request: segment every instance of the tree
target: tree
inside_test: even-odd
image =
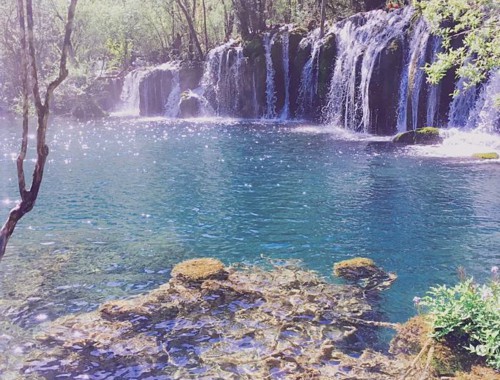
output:
[[[496,0],[423,0],[417,5],[430,26],[432,33],[441,37],[442,41],[443,52],[439,53],[435,62],[429,65],[425,69],[430,83],[437,84],[446,74],[450,69],[457,68],[457,75],[465,79],[466,83],[466,88],[484,81],[491,70],[500,68],[500,2]]]
[[[21,148],[17,160],[18,187],[21,198],[19,202],[10,212],[5,223],[0,230],[0,259],[4,256],[7,244],[15,229],[18,222],[24,215],[32,210],[37,199],[43,177],[46,160],[49,153],[49,149],[46,143],[46,135],[51,102],[54,91],[64,80],[68,76],[67,61],[68,53],[71,42],[71,36],[77,0],[71,0],[68,11],[57,77],[48,84],[44,97],[41,96],[34,33],[34,25],[32,0],[17,0],[17,7],[19,25],[21,54],[23,122]],[[30,189],[27,189],[24,167],[24,162],[26,158],[28,142],[30,90],[35,108],[37,119],[36,147],[37,156]]]

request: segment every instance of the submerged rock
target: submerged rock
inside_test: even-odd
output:
[[[340,352],[338,347],[357,340],[361,341],[359,323],[363,326],[363,316],[372,309],[358,286],[328,284],[316,274],[287,263],[276,264],[271,271],[256,267],[225,268],[217,259],[197,259],[184,262],[173,268],[173,277],[169,282],[144,295],[125,300],[108,301],[95,312],[64,317],[47,324],[38,337],[43,348],[32,354],[32,359],[22,372],[49,378],[65,375],[73,378],[84,372],[92,378],[105,373],[110,379],[128,371],[134,371],[134,377],[171,378],[264,378],[279,370],[285,379],[316,372],[323,373],[315,367],[329,362],[335,356],[347,361],[351,358]],[[191,286],[185,282],[186,277],[197,282],[200,286]],[[226,279],[218,279],[221,273],[226,273]]]
[[[411,145],[417,144],[422,145],[429,145],[438,144],[442,143],[443,139],[439,133],[439,129],[434,127],[425,127],[423,128],[418,128],[418,129],[401,133],[395,136],[392,141],[396,143]]]

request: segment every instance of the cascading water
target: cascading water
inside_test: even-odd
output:
[[[245,58],[243,54],[243,48],[240,46],[235,46],[235,41],[231,40],[225,44],[211,50],[207,57],[204,74],[202,80],[202,86],[204,95],[214,106],[215,111],[217,115],[230,116],[235,116],[240,112],[241,106],[241,81],[245,64]]]
[[[314,99],[317,94],[319,56],[320,50],[323,40],[319,38],[320,29],[318,28],[308,36],[302,40],[300,44],[303,45],[312,44],[311,53],[309,58],[302,69],[300,83],[298,98],[298,115],[303,117],[313,108]]]
[[[140,111],[140,96],[139,87],[141,81],[148,71],[144,69],[140,68],[132,71],[125,76],[123,84],[122,91],[120,97],[122,104],[120,113],[134,115],[139,115]]]
[[[418,114],[420,94],[421,89],[424,82],[424,73],[422,69],[425,63],[426,49],[430,34],[428,26],[422,18],[418,20],[411,38],[407,55],[405,62],[400,88],[397,129],[400,133],[410,129],[416,129],[418,126]],[[411,114],[410,125],[408,118],[408,102],[411,106]]]
[[[467,127],[469,116],[475,105],[477,98],[477,90],[476,86],[466,87],[467,80],[461,77],[456,84],[456,90],[459,94],[454,97],[450,107],[448,127],[457,128]]]
[[[234,100],[233,109],[236,113],[240,110],[241,96],[241,87],[239,83],[242,73],[242,69],[244,62],[243,48],[240,46],[235,47],[236,59],[234,77],[234,83],[236,87],[236,96]]]
[[[181,95],[180,78],[180,67],[176,66],[171,68],[173,74],[172,81],[172,88],[169,95],[165,105],[165,116],[167,117],[174,118],[178,116],[179,108],[179,104]]]
[[[351,18],[335,26],[334,30],[337,37],[337,58],[333,76],[331,81],[326,110],[326,121],[350,130],[367,132],[371,121],[369,98],[369,87],[374,67],[381,52],[390,42],[397,38],[402,38],[405,28],[410,22],[414,10],[408,7],[401,12],[387,13],[383,11],[375,11],[359,15],[355,18]]]
[[[476,103],[468,118],[467,127],[490,133],[496,132],[500,132],[500,108],[498,104],[500,101],[500,70],[491,73],[488,82],[483,87]]]
[[[288,120],[290,113],[290,71],[289,48],[289,27],[285,26],[282,30],[281,39],[282,37],[282,50],[283,64],[283,68],[285,83],[285,96],[283,109],[280,118],[283,120]]]
[[[265,52],[266,68],[266,111],[264,117],[267,119],[272,119],[276,118],[276,96],[274,80],[274,71],[271,53],[271,48],[273,43],[274,35],[272,39],[270,33],[265,33],[263,40]]]
[[[427,126],[433,126],[437,125],[437,115],[440,103],[439,97],[441,90],[441,83],[434,85],[429,84],[429,90],[427,98],[427,102],[426,123]],[[433,35],[431,44],[432,50],[431,63],[433,63],[437,60],[437,56],[441,49],[441,39]]]
[[[212,99],[212,104],[214,104],[214,109],[217,115],[220,115],[221,111],[223,85],[222,84],[223,78],[222,78],[224,59],[224,54],[226,53],[230,46],[234,44],[233,40],[228,41],[228,42],[209,51],[205,64],[205,68],[201,83],[203,91],[205,97]]]

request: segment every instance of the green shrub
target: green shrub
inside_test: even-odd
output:
[[[500,369],[500,284],[498,280],[498,267],[492,267],[493,278],[488,284],[478,285],[471,279],[463,281],[453,287],[441,286],[431,288],[427,296],[422,298],[418,303],[426,308],[433,317],[433,337],[437,339],[444,338],[451,338],[458,339],[468,351],[484,358],[487,364],[498,370]]]

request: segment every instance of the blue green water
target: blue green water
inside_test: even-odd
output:
[[[411,299],[437,283],[454,283],[459,265],[480,281],[488,278],[491,265],[500,265],[500,165],[453,159],[422,157],[384,141],[340,135],[322,127],[305,128],[299,124],[267,124],[238,121],[173,121],[112,118],[83,124],[57,119],[51,125],[49,143],[51,151],[42,190],[36,208],[20,222],[0,267],[0,299],[21,300],[27,305],[21,311],[0,318],[10,319],[20,326],[33,326],[46,317],[52,319],[63,314],[91,310],[105,300],[140,293],[168,280],[171,267],[181,260],[202,256],[216,257],[228,264],[243,261],[253,263],[263,262],[262,256],[301,259],[306,267],[318,271],[333,282],[332,267],[334,262],[357,256],[369,257],[386,270],[396,272],[400,278],[382,295],[380,306],[383,320],[401,321],[415,314]],[[19,124],[5,119],[0,121],[0,215],[5,216],[17,197],[15,162],[19,141]]]

